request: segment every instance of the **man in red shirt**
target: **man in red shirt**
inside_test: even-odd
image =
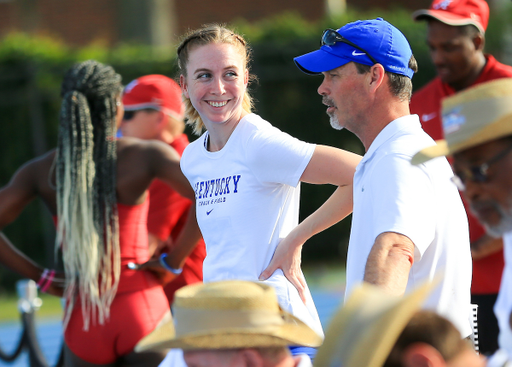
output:
[[[485,0],[435,0],[429,9],[419,10],[413,13],[414,20],[427,20],[427,42],[433,62],[437,71],[437,77],[421,89],[413,94],[411,102],[411,113],[418,114],[424,130],[435,140],[444,139],[441,118],[441,100],[471,86],[494,79],[512,77],[512,67],[499,63],[491,54],[484,54],[485,32],[489,17],[489,8]],[[484,229],[471,212],[465,201],[470,231],[471,248],[473,259],[472,303],[478,304],[479,347],[482,354],[492,354],[497,348],[498,325],[493,312],[493,308],[499,289],[503,267],[503,243],[501,238],[494,238],[486,234]]]
[[[184,112],[184,105],[182,104],[180,87],[171,79],[162,75],[147,75],[134,80],[127,85],[124,91],[123,100],[125,111],[124,117],[120,128],[123,136],[160,140],[170,145],[181,155],[183,151],[189,142],[185,131]],[[159,180],[154,180],[149,189],[150,203],[148,218],[148,226],[150,253],[155,257],[172,248],[173,242],[181,232],[191,205],[191,201],[181,196],[166,184]],[[181,274],[165,285],[164,290],[171,305],[175,291],[185,285],[202,281],[202,264],[206,253],[204,241],[200,239],[195,248],[185,261]]]

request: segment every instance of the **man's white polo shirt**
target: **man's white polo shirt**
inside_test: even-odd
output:
[[[435,159],[418,166],[411,165],[410,161],[413,155],[423,148],[436,144],[422,129],[417,115],[409,115],[392,121],[378,135],[357,167],[354,179],[354,207],[347,261],[347,285],[345,299],[354,287],[363,280],[367,258],[377,236],[384,232],[394,232],[407,236],[415,244],[414,261],[409,276],[406,292],[425,281],[434,279],[437,274],[442,275],[440,283],[425,303],[425,308],[432,309],[446,317],[456,325],[464,337],[471,335],[470,316],[470,290],[472,271],[467,218],[458,190],[450,180],[453,175],[450,165],[444,157]]]

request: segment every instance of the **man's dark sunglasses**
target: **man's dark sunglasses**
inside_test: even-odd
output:
[[[134,119],[133,118],[137,112],[142,111],[146,111],[148,112],[153,111],[157,111],[156,109],[152,108],[144,108],[144,109],[125,111],[124,110],[123,120],[128,121],[132,119]]]
[[[480,165],[470,167],[461,171],[457,171],[452,178],[452,180],[456,185],[460,191],[465,191],[465,184],[467,181],[471,181],[479,183],[485,183],[488,179],[488,170],[491,165],[497,162],[503,158],[512,151],[512,145],[501,152],[487,161]]]
[[[124,111],[123,121],[124,120],[131,120],[134,116],[137,111]]]
[[[339,34],[339,33],[332,29],[326,29],[323,33],[321,41],[321,45],[334,46],[337,42],[341,42],[349,45],[365,53],[374,64],[378,63],[367,51],[348,40]]]

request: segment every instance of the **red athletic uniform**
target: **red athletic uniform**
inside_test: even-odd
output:
[[[413,114],[418,114],[424,130],[435,140],[444,139],[441,116],[441,102],[443,98],[453,95],[457,92],[447,84],[442,82],[438,76],[424,87],[413,94],[410,107]],[[503,251],[499,251],[481,259],[473,261],[473,273],[471,290],[473,301],[479,303],[480,313],[488,312],[490,317],[496,322],[491,310],[500,287],[502,273],[504,265]],[[482,72],[473,85],[500,78],[512,77],[512,67],[500,63],[491,55],[485,55],[487,62]],[[470,239],[471,243],[477,240],[486,232],[478,220],[471,212],[467,202],[463,200],[468,216]],[[481,328],[481,336],[485,336],[485,330]],[[497,323],[496,328],[493,332],[497,338]],[[497,341],[492,349],[497,348]],[[482,302],[491,303],[485,306]],[[484,302],[485,297],[491,297]],[[483,327],[487,326],[478,321]],[[481,340],[481,344],[487,341]],[[486,312],[483,307],[487,308]]]
[[[435,140],[443,139],[443,134],[441,118],[441,102],[443,98],[450,96],[456,93],[448,84],[442,82],[439,77],[437,77],[421,89],[413,94],[411,102],[411,113],[418,114],[424,130]],[[480,260],[473,261],[473,271],[472,294],[498,294],[502,272],[504,264],[503,259],[503,251],[498,252]],[[473,85],[496,79],[507,77],[512,77],[512,67],[500,63],[491,55],[486,55],[486,64],[480,76]],[[471,213],[465,202],[465,204],[468,215],[471,242],[475,241],[483,235],[485,231],[478,221]]]
[[[191,201],[185,198],[180,195],[168,185],[156,178],[150,186],[150,204],[148,218],[148,232],[156,236],[161,240],[166,241],[170,236],[174,241],[181,231],[186,220],[189,209],[191,205]],[[172,304],[175,291],[180,288],[186,285],[202,281],[203,277],[202,267],[206,252],[204,241],[201,239],[196,246],[185,262],[182,274],[164,287],[165,292],[170,304]],[[186,135],[182,134],[175,139],[170,145],[177,151],[180,157],[189,142]]]
[[[149,259],[148,247],[147,218],[149,199],[142,204],[133,206],[118,204],[121,259],[121,273],[119,285],[115,298],[110,308],[110,318],[102,325],[91,322],[88,331],[83,330],[82,310],[79,299],[75,300],[74,308],[64,335],[65,341],[72,352],[85,361],[97,364],[110,364],[115,362],[118,358],[131,352],[139,340],[151,332],[163,318],[169,307],[165,294],[156,276],[148,271],[139,271],[127,269],[128,262],[143,263]]]

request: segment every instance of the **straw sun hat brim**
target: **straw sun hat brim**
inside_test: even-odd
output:
[[[338,310],[328,328],[325,342],[319,350],[315,360],[315,366],[324,367],[333,366],[356,367],[362,366],[367,367],[381,367],[389,354],[398,337],[412,316],[420,307],[422,303],[438,281],[422,285],[412,292],[402,297],[395,297],[388,294],[378,287],[365,283],[354,289],[346,303]]]
[[[447,98],[442,101],[443,109],[443,125],[445,140],[438,140],[435,145],[423,149],[412,158],[411,163],[416,165],[437,157],[455,154],[491,141],[512,135],[512,78],[501,78],[474,86]]]
[[[261,328],[230,328],[214,330],[208,332],[188,334],[173,338],[174,334],[174,326],[171,320],[157,328],[150,334],[141,340],[134,349],[137,352],[154,349],[179,348],[185,350],[214,349],[227,349],[284,346],[291,345],[296,345],[312,347],[319,347],[322,343],[322,338],[300,320],[285,311],[281,311],[285,320],[285,324],[278,326],[269,326]]]

